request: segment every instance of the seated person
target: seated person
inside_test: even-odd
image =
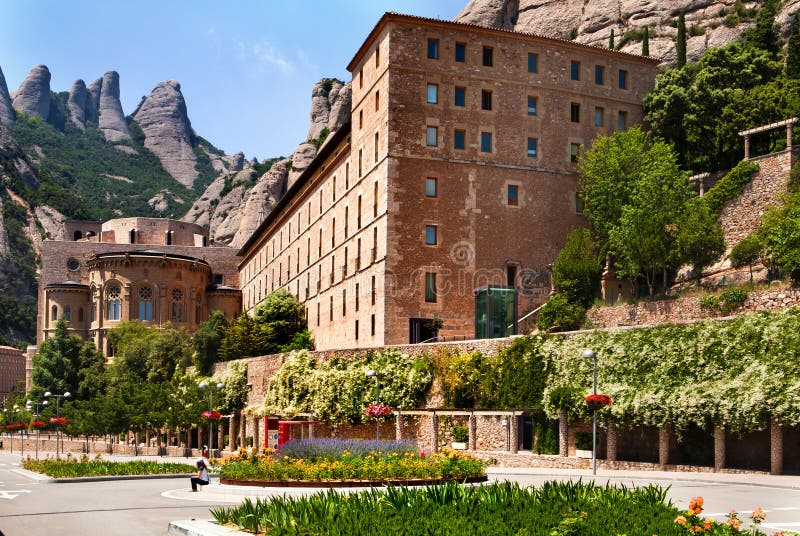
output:
[[[204,459],[198,458],[196,463],[198,470],[197,476],[191,478],[192,492],[198,492],[197,485],[209,485],[210,479]]]

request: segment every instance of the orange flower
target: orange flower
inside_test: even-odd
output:
[[[711,522],[708,520],[706,520],[703,526],[705,530],[710,530],[711,528]]]
[[[698,525],[695,525],[694,528],[694,532],[699,533],[700,531],[701,533],[703,529]]]
[[[674,523],[678,524],[682,526],[685,526],[687,522],[687,520],[684,516],[680,515],[675,518]]]
[[[741,521],[739,519],[735,518],[730,518],[726,524],[735,530],[739,529],[741,525]]]
[[[692,498],[689,504],[689,509],[695,511],[692,513],[698,514],[702,513],[704,501],[702,496],[698,496]]]
[[[751,513],[750,517],[753,521],[760,522],[764,520],[766,516],[765,512],[761,508],[757,508]]]

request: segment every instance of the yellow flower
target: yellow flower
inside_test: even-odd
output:
[[[752,513],[750,516],[751,519],[756,522],[760,522],[764,520],[766,516],[765,512],[760,508],[756,508]]]
[[[685,517],[681,515],[680,515],[675,518],[674,523],[684,526],[686,525],[687,521]]]

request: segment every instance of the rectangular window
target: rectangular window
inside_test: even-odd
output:
[[[431,177],[427,177],[425,180],[425,195],[428,197],[437,197],[437,192],[438,182],[437,178]]]
[[[345,162],[345,190],[349,189],[349,162]]]
[[[604,67],[602,66],[595,66],[595,84],[598,85],[603,85],[604,83]]]
[[[357,229],[361,229],[361,223],[362,203],[362,198],[360,194],[357,199]]]
[[[344,238],[347,239],[349,234],[349,207],[347,206],[345,207],[344,218]]]
[[[375,316],[373,313],[371,316],[371,336],[375,337]]]
[[[528,62],[527,69],[529,73],[538,73],[538,54],[534,53],[528,53]]]
[[[332,182],[331,195],[332,203],[336,201],[336,176],[332,176]]]
[[[428,126],[426,132],[426,145],[429,147],[437,147],[438,143],[437,138],[438,140],[438,131],[437,127]]]
[[[375,111],[377,111],[379,110],[380,102],[380,95],[379,90],[375,92],[375,101],[374,103],[375,107]]]
[[[482,66],[493,67],[493,47],[484,46],[482,50]]]
[[[492,152],[492,134],[488,132],[481,132],[481,152],[489,153]]]
[[[379,182],[375,181],[373,187],[373,218],[377,218],[378,214],[378,183]]]
[[[570,74],[571,80],[576,80],[574,81],[580,80],[580,62],[574,61],[572,61],[570,67]]]
[[[355,301],[354,308],[355,306],[355,311],[359,311],[360,300],[359,299],[359,283],[356,283],[355,288],[355,295],[354,299]]]
[[[466,54],[466,43],[456,43],[455,48],[455,62],[465,62]]]
[[[466,95],[466,87],[455,87],[454,96],[454,106],[459,107],[465,107]]]
[[[363,72],[363,68],[359,70],[359,87],[362,88],[363,88],[363,79],[364,81]]]
[[[518,206],[518,185],[508,185],[507,192],[507,204],[510,206]]]
[[[331,233],[331,248],[332,250],[335,246],[336,223],[336,217],[332,218]]]
[[[317,315],[316,321],[316,325],[319,326],[320,326],[320,322],[321,310],[320,312],[321,306],[321,304],[318,300],[317,304],[317,308],[316,317]]]
[[[571,122],[578,123],[580,122],[580,103],[570,103],[570,118]]]
[[[438,86],[435,84],[427,84],[427,103],[432,104],[436,104],[438,101]]]
[[[362,176],[363,160],[363,150],[359,148],[358,159],[358,176],[360,177]]]
[[[347,311],[346,302],[346,288],[342,290],[342,316],[346,316]]]
[[[577,163],[579,158],[580,148],[580,144],[576,143],[570,143],[570,161],[574,163]]]
[[[618,130],[623,131],[626,129],[627,121],[627,112],[623,111],[619,111],[618,116]]]
[[[626,70],[619,70],[618,73],[618,85],[619,89],[627,89],[627,74],[628,74]]]
[[[527,138],[527,156],[530,158],[537,158],[538,154],[538,140],[535,138]]]
[[[428,59],[438,59],[439,55],[439,40],[435,39],[429,38],[427,42],[427,55]]]
[[[318,259],[321,258],[322,250],[323,235],[323,231],[321,227],[319,230],[318,251]]]
[[[425,273],[425,301],[429,303],[434,303],[437,301],[436,288],[436,273]]]
[[[604,122],[604,109],[601,107],[595,107],[594,118],[594,122],[595,126],[602,127]]]
[[[363,128],[363,109],[361,110],[359,110],[359,129]]]
[[[371,276],[371,305],[375,305],[376,303],[376,276],[372,275],[374,276]]]
[[[378,230],[377,226],[373,228],[373,239],[372,258],[372,262],[375,262],[377,260],[377,256],[378,244],[377,246],[378,238]]]
[[[378,164],[377,163],[378,161],[379,149],[379,134],[377,131],[374,135],[374,163]]]
[[[331,294],[329,301],[329,321],[333,322],[333,297]]]
[[[433,225],[426,225],[425,230],[425,245],[437,245],[437,226]]]
[[[465,150],[465,142],[466,132],[463,130],[458,130],[458,129],[454,131],[454,149],[459,150]]]
[[[380,65],[380,51],[379,47],[376,47],[375,56],[375,66],[377,69]]]
[[[481,108],[484,110],[492,110],[492,92],[487,90],[481,90]]]
[[[354,336],[355,334],[355,340],[358,340],[359,338],[359,320],[355,320],[355,331]]]
[[[533,96],[527,96],[527,116],[536,116],[538,112],[538,101],[537,97]]]

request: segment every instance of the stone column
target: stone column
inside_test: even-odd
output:
[[[750,139],[749,135],[745,135],[747,136],[744,136],[744,159],[749,159],[750,153]]]
[[[564,457],[568,457],[568,426],[567,409],[559,409],[559,456]]]
[[[477,450],[477,442],[476,431],[477,433],[476,418],[474,414],[475,413],[471,413],[468,420],[469,448],[471,450]]]
[[[612,462],[617,460],[617,456],[618,432],[617,428],[613,422],[608,422],[607,427],[607,451],[606,460]]]
[[[789,123],[788,125],[787,123],[786,141],[787,149],[791,150],[792,146],[793,128],[793,124]]]
[[[435,412],[431,412],[431,429],[432,451],[437,452],[439,451],[438,440],[438,418]]]
[[[395,416],[395,440],[400,441],[402,438],[402,416],[399,410]]]
[[[259,430],[260,418],[257,417],[253,419],[253,443],[254,447],[257,452],[261,450],[260,432]]]
[[[243,411],[240,411],[238,420],[239,422],[240,444],[243,448],[247,447],[247,420],[245,416]]]
[[[669,447],[671,431],[669,425],[665,425],[659,428],[659,464],[662,468],[669,463]]]
[[[217,427],[216,447],[220,452],[225,448],[224,441],[224,433],[225,431],[221,421]]]
[[[725,468],[726,459],[725,431],[724,427],[719,426],[715,426],[713,434],[714,436],[714,466],[715,472]]]
[[[783,464],[783,428],[777,420],[773,418],[770,424],[770,454],[771,460],[770,473],[774,475],[782,474]]]
[[[229,435],[228,448],[229,452],[235,452],[236,448],[237,422],[237,415],[235,410],[229,418],[229,428],[228,437]]]
[[[518,427],[518,419],[516,415],[512,413],[512,414],[508,416],[509,422],[509,451],[513,454],[517,454],[519,446]]]

